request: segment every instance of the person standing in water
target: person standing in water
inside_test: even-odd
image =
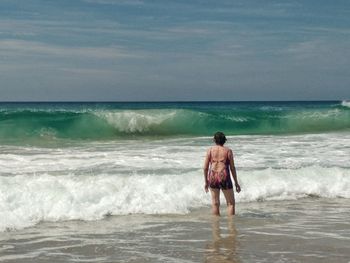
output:
[[[223,132],[216,132],[214,136],[214,141],[216,145],[211,147],[207,151],[206,156],[204,164],[204,176],[205,184],[204,188],[207,193],[209,188],[210,189],[212,201],[212,214],[220,216],[220,188],[224,194],[226,201],[227,205],[227,209],[228,215],[235,215],[235,201],[232,180],[231,181],[230,170],[235,184],[235,188],[238,193],[242,190],[238,182],[236,171],[234,163],[233,153],[231,149],[224,146],[227,139],[226,138]]]

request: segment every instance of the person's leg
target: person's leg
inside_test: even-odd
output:
[[[219,216],[220,214],[219,205],[220,207],[220,189],[216,189],[210,188],[212,200],[212,213]]]
[[[226,189],[228,190],[223,190],[224,195],[226,200],[227,206],[227,211],[228,215],[235,215],[235,202],[233,189]]]

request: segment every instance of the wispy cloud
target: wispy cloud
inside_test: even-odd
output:
[[[286,47],[285,52],[287,53],[301,57],[309,56],[313,56],[315,53],[320,51],[320,48],[323,48],[322,42],[319,40],[311,40],[313,41],[308,41],[300,42],[295,44],[289,45],[291,46]]]
[[[308,41],[304,41],[288,45],[279,53],[282,54],[289,55],[290,57],[295,59],[302,60],[309,63],[313,60],[318,62],[322,61],[328,65],[332,65],[332,63],[337,63],[332,66],[342,63],[348,64],[348,57],[350,53],[347,48],[350,43],[338,43],[334,40],[322,39],[313,39]],[[315,65],[316,66],[322,66],[320,65]]]
[[[96,4],[109,5],[143,5],[144,3],[143,1],[139,0],[83,0],[83,2]]]
[[[106,47],[87,47],[61,46],[48,44],[32,41],[18,40],[10,39],[8,40],[0,40],[0,51],[3,55],[7,55],[11,54],[17,56],[47,56],[67,58],[76,58],[78,57],[83,58],[106,59],[133,58],[143,58],[145,55],[135,54],[134,52],[130,52],[122,48],[114,46]]]

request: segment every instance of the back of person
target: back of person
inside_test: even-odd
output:
[[[229,162],[229,149],[223,146],[214,146],[210,148],[210,163],[211,167],[209,168],[213,171],[218,172],[224,171],[223,170],[228,168]]]
[[[208,175],[208,182],[210,188],[221,189],[231,189],[233,188],[229,170],[229,154],[230,150],[222,145],[217,145],[210,148],[208,154],[209,161],[210,167]]]

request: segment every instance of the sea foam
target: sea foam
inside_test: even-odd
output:
[[[350,108],[350,101],[346,100],[343,100],[341,103],[342,106]]]
[[[175,117],[177,113],[176,110],[140,110],[136,111],[128,110],[122,111],[102,111],[94,113],[101,118],[107,120],[107,122],[115,128],[120,132],[129,133],[141,133],[150,131],[152,127],[162,124],[165,120],[170,120]]]
[[[117,175],[93,175],[77,176],[73,174],[58,176],[44,174],[40,175],[5,176],[0,177],[0,230],[17,229],[34,225],[41,221],[84,220],[94,220],[101,219],[107,215],[142,214],[182,214],[187,213],[194,209],[210,205],[210,196],[204,193],[201,170],[177,175],[141,175],[137,174],[129,176]],[[241,171],[239,177],[243,192],[236,194],[237,203],[244,202],[276,200],[288,200],[311,196],[330,198],[350,198],[350,173],[349,169],[313,166],[297,169],[269,169],[250,171]]]

